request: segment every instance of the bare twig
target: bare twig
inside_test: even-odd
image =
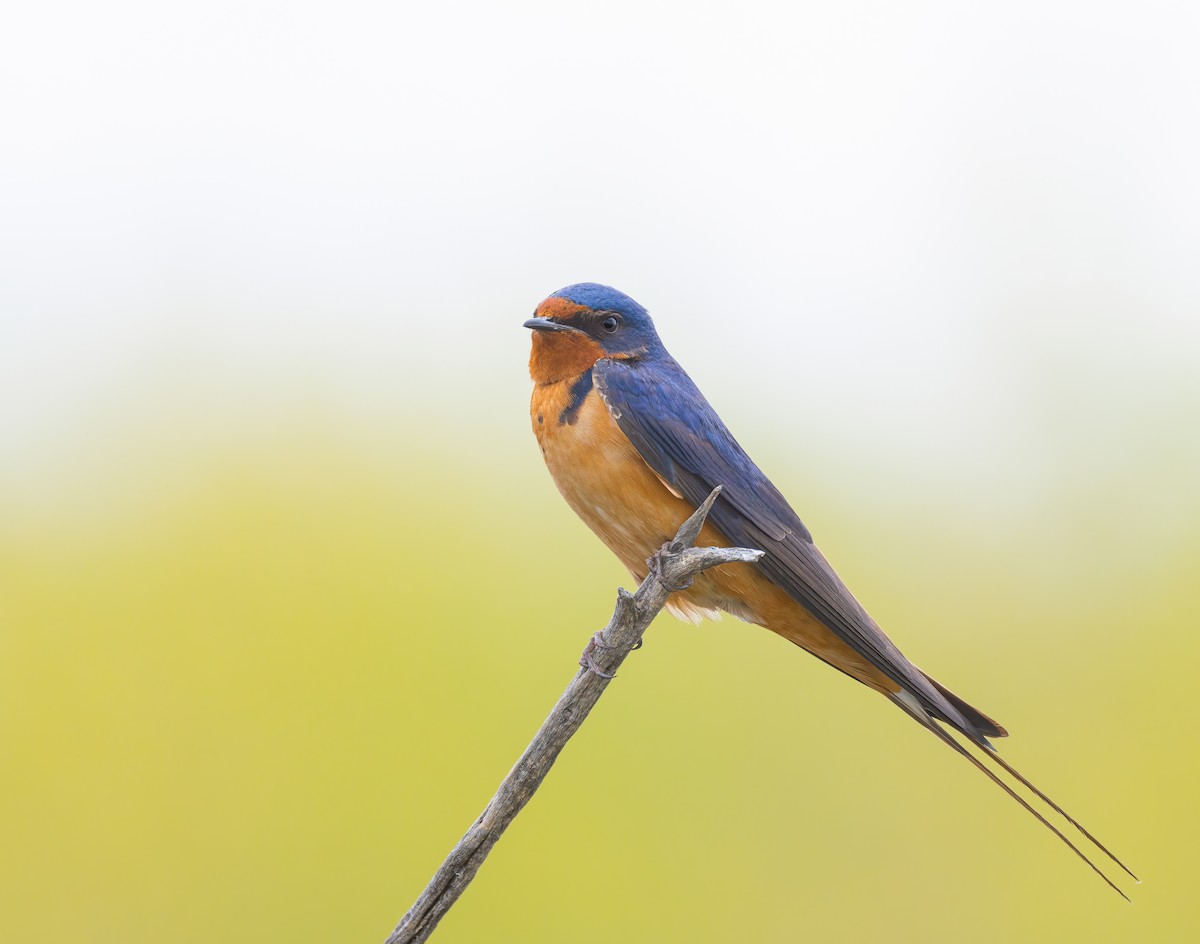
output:
[[[386,944],[416,944],[427,940],[441,919],[466,888],[501,835],[534,794],[571,736],[577,731],[630,651],[638,646],[645,630],[664,606],[671,592],[686,587],[696,575],[714,566],[734,562],[754,562],[762,556],[762,551],[738,548],[692,547],[720,490],[719,486],[680,528],[673,541],[663,546],[649,561],[650,572],[634,595],[619,589],[615,611],[606,628],[592,637],[580,661],[581,667],[526,750],[503,781],[487,807],[449,855],[420,896],[389,937]]]

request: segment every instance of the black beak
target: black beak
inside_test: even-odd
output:
[[[534,330],[543,331],[579,331],[572,326],[543,317],[535,317],[524,322],[523,326]]]

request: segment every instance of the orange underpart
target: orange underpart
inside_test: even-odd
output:
[[[605,356],[605,352],[599,343],[580,333],[572,331],[538,331],[534,330],[529,366],[532,379],[539,384],[555,383],[576,378],[584,372],[590,370],[597,360]]]
[[[565,500],[640,582],[647,574],[646,559],[674,535],[678,526],[695,508],[673,493],[646,463],[617,426],[596,391],[587,395],[575,425],[552,422],[569,401],[569,377],[557,383],[543,382],[535,388],[531,404],[532,424],[549,470]],[[758,569],[750,564],[732,564],[700,574],[689,588],[672,595],[670,607],[684,618],[697,618],[715,610],[726,610],[773,631],[877,691],[885,693],[897,691],[897,686]],[[706,524],[697,543],[701,546],[729,546],[729,540],[711,524]]]

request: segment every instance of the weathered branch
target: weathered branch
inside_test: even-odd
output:
[[[580,660],[581,668],[477,821],[460,840],[415,903],[388,938],[386,944],[416,944],[427,940],[441,919],[466,888],[505,829],[530,800],[571,736],[577,731],[630,651],[639,645],[643,634],[665,604],[671,592],[687,587],[693,578],[705,570],[725,563],[757,561],[763,552],[743,548],[692,547],[720,490],[719,486],[679,529],[674,540],[664,546],[649,560],[650,572],[634,595],[619,589],[616,607],[607,627],[593,636]]]

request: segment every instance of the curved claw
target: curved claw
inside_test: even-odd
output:
[[[597,631],[589,641],[582,654],[579,661],[580,666],[603,679],[610,680],[616,677],[615,673],[607,673],[598,668],[592,656],[597,649],[606,649],[611,648],[602,642],[603,637],[601,631]]]

